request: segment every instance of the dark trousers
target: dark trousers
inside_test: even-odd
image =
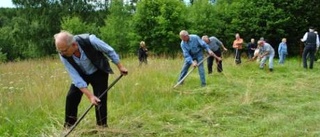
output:
[[[249,49],[248,54],[248,59],[251,59],[254,55],[254,50]]]
[[[208,73],[211,74],[212,72],[213,60],[215,60],[217,64],[217,72],[222,72],[223,70],[222,65],[222,61],[219,61],[212,56],[211,56],[207,59],[207,63]],[[213,52],[219,57],[221,57],[221,52],[219,48],[218,50]]]
[[[147,60],[147,56],[141,56],[143,57],[139,57],[139,65],[140,67],[143,63],[148,64]]]
[[[240,49],[235,49],[235,63],[237,64],[241,64],[241,56],[242,50]]]
[[[306,45],[303,51],[302,57],[303,59],[303,67],[307,69],[308,68],[307,61],[307,56],[309,53],[310,58],[310,62],[309,67],[311,69],[313,69],[313,65],[315,57],[316,47],[315,45]]]
[[[69,91],[66,98],[65,115],[65,122],[64,127],[69,127],[73,125],[77,120],[78,106],[81,100],[83,94],[80,90],[79,88],[75,87],[75,85],[71,84]],[[85,77],[84,79],[87,83],[92,85],[93,91],[95,96],[98,97],[107,89],[108,85],[108,74],[107,74],[99,70],[94,73]],[[96,124],[100,126],[107,126],[107,93],[99,99],[101,100],[101,101],[98,106],[95,106],[96,122],[97,120]]]

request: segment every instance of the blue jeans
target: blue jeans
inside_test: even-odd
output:
[[[284,64],[286,57],[287,54],[286,53],[281,51],[279,54],[279,64]]]
[[[260,68],[264,68],[264,66],[266,62],[267,59],[269,59],[269,69],[273,69],[273,64],[274,54],[269,54],[271,55],[267,55],[262,58],[260,64]]]
[[[204,66],[202,62],[198,67],[198,71],[200,78],[202,87],[203,86],[207,85],[206,84],[205,75]],[[192,64],[190,64],[185,61],[184,60],[184,64],[181,71],[178,81],[180,81],[188,72],[188,70]],[[203,55],[198,55],[195,59],[198,63],[202,60],[203,60]]]

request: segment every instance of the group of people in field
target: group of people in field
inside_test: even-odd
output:
[[[256,44],[254,38],[251,38],[250,42],[247,45],[247,54],[249,59],[252,60],[258,59],[260,62],[259,68],[262,69],[265,67],[267,59],[268,61],[269,59],[269,71],[272,72],[274,67],[273,62],[274,57],[275,55],[275,51],[273,47],[267,42],[265,41],[263,37],[261,37],[259,41]],[[239,33],[236,33],[235,38],[235,39],[232,46],[235,50],[235,63],[237,64],[241,64],[241,55],[243,51],[244,47],[243,49],[244,42],[242,38],[240,37]],[[281,44],[280,42],[278,50],[279,56],[279,64],[283,64],[285,60],[287,53],[288,53],[287,50],[286,38],[283,38]]]
[[[225,51],[228,50],[221,41],[217,38],[213,36],[209,37],[206,35],[202,36],[202,40],[198,35],[193,34],[189,34],[186,30],[183,30],[179,33],[181,41],[181,47],[184,57],[184,63],[178,79],[179,83],[183,84],[183,82],[179,82],[185,77],[190,66],[198,67],[198,71],[200,76],[201,86],[206,86],[205,75],[203,65],[202,63],[198,63],[204,58],[203,51],[204,50],[210,55],[207,59],[208,74],[212,74],[212,68],[213,60],[216,60],[217,64],[217,72],[221,73],[223,70],[222,65],[221,48]],[[255,39],[252,38],[247,45],[247,53],[249,60],[259,60],[259,68],[262,69],[266,66],[266,62],[268,59],[268,67],[270,72],[273,72],[274,68],[274,61],[275,51],[273,47],[262,37],[255,44]],[[319,37],[317,33],[312,26],[310,27],[308,32],[306,32],[301,40],[305,45],[302,56],[303,60],[303,69],[313,69],[313,65],[315,57],[315,54],[319,47]],[[237,65],[241,64],[241,54],[243,49],[244,41],[241,37],[239,33],[236,33],[232,46],[234,48],[235,62]],[[283,37],[278,47],[279,64],[283,65],[288,54],[287,39]],[[307,58],[311,59],[308,67]]]
[[[62,31],[54,35],[55,46],[61,61],[68,72],[72,82],[66,97],[65,112],[65,118],[64,127],[68,129],[76,123],[78,119],[77,115],[78,111],[78,107],[83,94],[89,99],[90,103],[95,105],[96,119],[96,126],[103,128],[108,127],[107,120],[107,94],[103,94],[108,88],[108,78],[113,72],[108,61],[109,58],[113,64],[115,64],[122,75],[127,75],[128,71],[121,62],[119,56],[112,47],[99,38],[92,34],[86,34],[74,35],[67,31]],[[200,38],[198,35],[190,34],[185,30],[181,30],[179,34],[181,41],[180,45],[184,58],[184,62],[179,76],[178,81],[183,81],[183,77],[185,77],[190,66],[194,67],[198,67],[198,72],[200,76],[201,86],[206,86],[205,73],[202,61],[207,60],[208,74],[212,74],[212,70],[213,62],[216,61],[217,65],[217,72],[221,73],[223,71],[222,62],[222,50],[226,51],[228,50],[220,40],[214,36],[209,36],[205,35]],[[275,52],[272,46],[263,39],[260,39],[256,44],[254,39],[251,39],[250,43],[248,43],[248,56],[251,60],[260,59],[260,68],[264,68],[268,58],[269,60],[269,70],[273,72],[273,60]],[[312,69],[313,67],[314,54],[319,47],[319,37],[312,27],[306,32],[301,41],[306,43],[303,53],[303,67],[306,68]],[[235,50],[235,64],[241,64],[241,51],[243,48],[243,40],[239,34],[235,34],[235,39],[232,46]],[[141,41],[138,52],[139,66],[144,63],[147,64],[148,50],[144,41]],[[279,59],[279,63],[283,64],[288,53],[287,48],[286,40],[284,37],[278,47]],[[310,55],[310,63],[309,68],[307,65],[307,55]],[[204,50],[210,55],[205,58],[203,51]],[[89,84],[92,84],[93,94],[88,87]]]

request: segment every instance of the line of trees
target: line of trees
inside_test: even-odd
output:
[[[257,39],[264,36],[276,49],[283,36],[288,39],[289,51],[290,55],[299,55],[301,49],[299,40],[307,30],[309,26],[319,27],[320,7],[317,0],[239,0],[191,0],[187,2],[183,0],[71,0],[11,0],[16,8],[0,8],[0,62],[42,57],[56,54],[52,36],[61,30],[67,30],[75,34],[84,33],[93,33],[104,40],[113,47],[121,54],[136,54],[140,40],[145,40],[150,51],[156,55],[164,54],[175,57],[176,53],[180,51],[180,40],[178,34],[180,30],[185,29],[194,34],[203,35],[214,35],[223,41],[227,48],[231,48],[231,44],[234,39],[234,34],[239,33],[248,43],[251,37]]]

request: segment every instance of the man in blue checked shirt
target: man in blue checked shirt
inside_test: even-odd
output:
[[[201,84],[201,86],[206,86],[205,74],[203,64],[204,63],[198,64],[199,61],[200,63],[202,59],[203,61],[203,49],[207,51],[210,56],[214,56],[216,59],[221,60],[221,58],[217,56],[211,51],[209,47],[199,36],[192,34],[188,35],[190,34],[185,30],[183,30],[178,34],[180,35],[181,43],[181,48],[183,53],[184,59],[184,64],[181,71],[178,81],[180,81],[186,75],[188,70],[191,65],[194,67],[198,67],[198,71],[200,76]]]
[[[81,100],[82,95],[85,94],[91,103],[95,105],[96,119],[98,127],[107,127],[107,94],[100,98],[101,99],[97,98],[108,88],[108,76],[113,73],[109,64],[108,60],[103,54],[107,55],[110,60],[117,66],[121,74],[126,75],[128,71],[121,63],[118,55],[113,48],[103,41],[98,38],[94,35],[90,34],[73,35],[66,31],[62,31],[54,35],[55,45],[58,52],[61,60],[69,74],[72,80],[72,83],[70,87],[66,98],[65,115],[65,120],[64,127],[69,128],[74,125],[77,120],[77,116],[78,106]],[[93,95],[88,88],[88,84],[91,84],[93,89]]]

